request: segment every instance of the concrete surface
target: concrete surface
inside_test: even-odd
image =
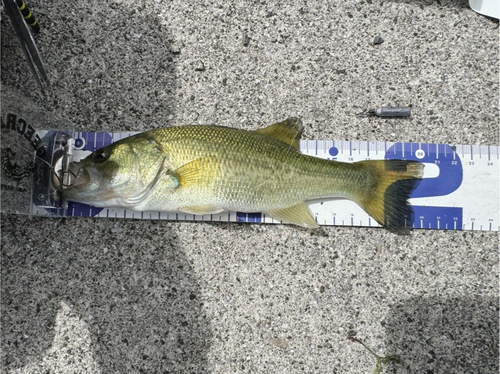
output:
[[[498,373],[498,233],[482,232],[419,231],[402,238],[380,229],[326,227],[315,232],[284,225],[181,223],[103,219],[55,219],[2,215],[1,353],[2,373],[372,373],[376,360],[360,345],[346,339],[350,335],[360,339],[380,355],[400,355],[405,364],[384,364],[385,373]],[[393,140],[467,144],[498,144],[499,23],[472,12],[465,1],[251,1],[134,1],[128,0],[73,2],[29,0],[43,30],[36,38],[48,69],[52,85],[44,99],[29,72],[8,20],[2,19],[2,87],[14,88],[49,112],[84,130],[145,130],[168,125],[213,124],[256,129],[291,116],[301,116],[306,127],[305,139]],[[392,120],[358,118],[357,112],[384,105],[412,105],[412,119]],[[371,44],[378,34],[386,41],[380,45]]]

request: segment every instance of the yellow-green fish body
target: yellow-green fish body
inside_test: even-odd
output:
[[[141,211],[146,210],[207,214],[225,211],[262,212],[277,219],[307,227],[318,226],[304,201],[317,198],[339,197],[351,199],[360,205],[380,223],[393,230],[404,229],[404,219],[409,213],[407,202],[409,194],[422,175],[422,163],[396,160],[342,163],[304,155],[299,151],[299,143],[302,127],[299,120],[292,118],[285,121],[257,131],[249,131],[217,126],[180,126],[149,131],[114,143],[95,152],[80,163],[71,166],[78,174],[73,186],[63,192],[66,199],[87,203],[100,207],[118,206]],[[395,181],[402,181],[399,186],[389,188]]]

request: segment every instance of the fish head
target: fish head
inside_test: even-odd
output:
[[[97,150],[81,161],[71,163],[69,169],[74,178],[70,186],[62,191],[64,199],[88,204],[98,207],[134,207],[142,202],[164,174],[168,174],[165,169],[165,161],[167,157],[160,144],[152,138],[142,135],[142,134],[121,140],[110,145]],[[172,181],[174,188],[176,182]]]

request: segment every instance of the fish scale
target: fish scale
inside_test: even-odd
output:
[[[265,207],[269,209],[283,208],[313,197],[332,194],[340,195],[345,193],[341,181],[351,179],[355,176],[354,170],[345,170],[342,174],[335,170],[335,164],[313,157],[306,157],[293,147],[286,147],[282,142],[262,136],[255,137],[250,132],[229,128],[219,127],[181,126],[172,131],[154,130],[150,135],[158,140],[167,154],[170,168],[174,170],[197,159],[211,155],[221,160],[220,171],[215,180],[207,180],[198,193],[200,200],[194,204],[222,205],[225,209],[236,210],[251,210]],[[182,200],[193,196],[183,196],[192,192],[184,193],[180,189],[177,198],[181,201],[177,204],[182,205]],[[206,196],[213,196],[213,200],[207,201]],[[276,194],[280,194],[281,201],[277,201]],[[211,171],[207,171],[207,175],[211,175]],[[338,173],[333,180],[335,172]],[[215,142],[217,147],[212,146]]]

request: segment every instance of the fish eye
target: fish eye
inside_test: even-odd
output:
[[[94,154],[93,158],[96,163],[101,164],[99,163],[103,163],[109,158],[109,154],[106,150],[102,149],[98,149]]]

